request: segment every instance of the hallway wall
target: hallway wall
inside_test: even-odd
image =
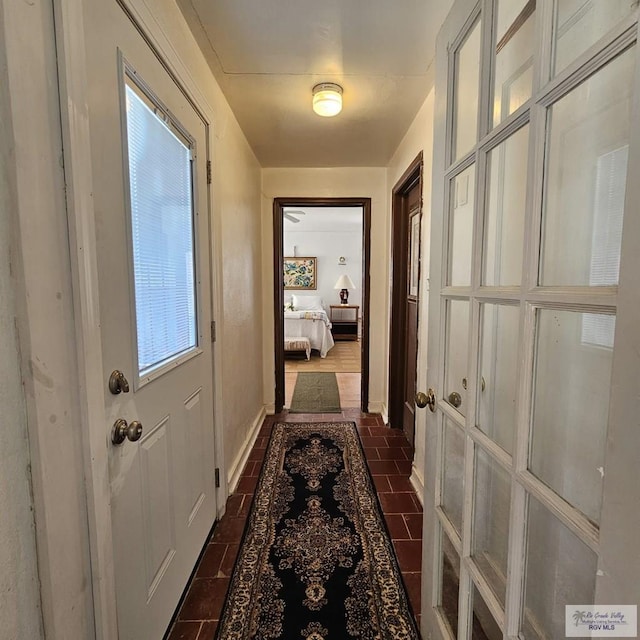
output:
[[[390,163],[388,176],[389,192],[389,210],[391,210],[391,191],[419,152],[423,151],[423,175],[421,235],[420,306],[419,311],[417,389],[425,392],[428,386],[426,366],[429,281],[430,219],[433,137],[434,101],[434,89],[432,88],[402,141],[395,152]],[[425,411],[417,408],[415,430],[415,453],[412,479],[420,497],[423,496],[425,448],[426,416]],[[388,366],[385,374],[388,378]]]
[[[263,352],[264,402],[271,411],[275,404],[273,316],[273,197],[371,197],[370,348],[370,366],[369,411],[382,412],[386,406],[386,379],[389,320],[389,302],[387,294],[389,273],[389,209],[387,191],[386,168],[337,167],[333,168],[265,168],[262,172],[262,223],[263,227],[262,286],[264,293],[262,312],[263,332]]]
[[[222,315],[218,314],[218,347],[223,365],[219,374],[224,406],[223,417],[226,468],[228,474],[234,471],[233,466],[263,408],[261,367],[255,366],[263,348],[262,318],[260,312],[262,301],[261,224],[260,215],[260,168],[237,123],[224,100],[224,122],[214,122],[215,145],[214,150],[213,214],[219,227],[218,238],[214,238],[214,250],[219,251],[222,267],[220,289],[222,304]]]

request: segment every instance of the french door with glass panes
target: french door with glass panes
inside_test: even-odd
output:
[[[637,467],[640,448],[640,243],[640,185],[640,111],[638,107],[638,3],[612,0],[457,0],[440,33],[437,54],[428,378],[435,393],[427,421],[422,633],[425,638],[564,639],[566,606],[640,603],[640,555],[636,540],[640,525],[640,496]]]

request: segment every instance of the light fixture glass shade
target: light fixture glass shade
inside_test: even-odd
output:
[[[342,109],[342,87],[334,83],[320,83],[313,88],[313,109],[316,114],[325,117],[331,117],[337,115]]]
[[[339,277],[334,287],[335,290],[342,289],[356,289],[355,285],[347,274],[343,274],[339,276]]]

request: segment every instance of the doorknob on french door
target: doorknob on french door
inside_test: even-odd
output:
[[[114,445],[120,445],[127,439],[132,442],[135,442],[140,439],[143,431],[143,425],[138,421],[132,421],[129,425],[124,418],[118,418],[115,422],[112,429],[111,440]]]
[[[419,408],[423,408],[428,405],[431,411],[435,413],[436,407],[436,398],[434,390],[430,387],[426,395],[424,392],[418,392],[415,397],[416,404]]]
[[[462,403],[462,398],[459,392],[454,391],[449,394],[448,399],[449,403],[456,408],[460,407]]]

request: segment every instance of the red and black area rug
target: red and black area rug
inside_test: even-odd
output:
[[[349,422],[330,423],[279,423],[274,426],[216,635],[219,640],[248,639],[327,640],[357,638],[363,640],[419,639],[399,569],[364,456],[355,425]]]

